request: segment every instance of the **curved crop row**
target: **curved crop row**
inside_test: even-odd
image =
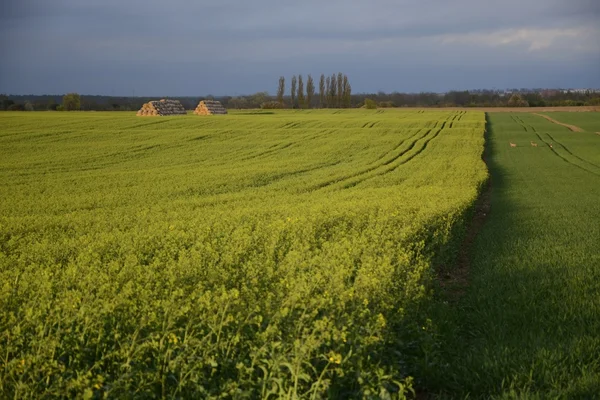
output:
[[[404,397],[412,388],[412,364],[436,342],[426,310],[434,264],[452,260],[466,217],[487,174],[482,160],[484,117],[482,113],[459,114],[466,128],[424,129],[437,121],[456,120],[449,112],[406,113],[395,111],[379,113],[377,125],[373,112],[349,110],[339,114],[329,111],[302,113],[279,112],[272,115],[233,115],[207,122],[185,116],[175,122],[132,127],[132,116],[95,114],[30,117],[18,126],[50,133],[45,138],[7,135],[6,156],[0,163],[0,350],[0,392],[14,398],[64,397],[179,398],[313,398]],[[344,190],[305,190],[318,182],[345,175],[367,178]],[[64,123],[72,117],[96,126],[94,133],[69,139]],[[321,121],[324,127],[297,136],[298,128],[276,128],[296,119],[298,123]],[[261,157],[243,159],[244,148]],[[11,124],[0,120],[1,131],[11,131]]]

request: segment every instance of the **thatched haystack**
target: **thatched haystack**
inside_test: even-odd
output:
[[[179,101],[175,100],[168,100],[162,99],[159,101],[151,101],[143,105],[136,115],[141,116],[163,116],[182,115],[186,115],[186,111],[183,106]]]
[[[219,101],[209,100],[202,100],[198,105],[194,111],[194,114],[199,115],[210,115],[223,114],[227,114],[227,111]]]

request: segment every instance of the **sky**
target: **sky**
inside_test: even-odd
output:
[[[600,0],[219,0],[1,0],[0,5],[0,94],[62,94],[67,92],[121,96],[170,96],[241,95],[264,91],[275,93],[279,76],[284,76],[289,84],[292,75],[328,75],[340,71],[348,75],[353,92],[443,92],[451,90],[522,88],[600,88]]]

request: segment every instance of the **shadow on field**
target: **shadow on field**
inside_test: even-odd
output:
[[[275,112],[269,111],[253,111],[249,112],[239,112],[235,114],[237,115],[271,115],[275,114]]]
[[[489,168],[491,184],[491,210],[470,251],[470,267],[465,294],[457,304],[441,304],[433,317],[439,324],[439,352],[423,374],[423,383],[431,398],[488,398],[507,396],[511,398],[596,398],[600,392],[600,320],[600,257],[596,257],[600,231],[595,222],[600,215],[599,207],[584,195],[586,188],[577,183],[580,172],[575,170],[557,180],[554,170],[565,167],[548,152],[533,156],[524,148],[522,153],[509,148],[508,143],[522,128],[503,117],[486,114],[487,128],[484,158]]]

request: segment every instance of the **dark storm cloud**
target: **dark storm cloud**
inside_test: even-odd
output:
[[[233,94],[272,89],[279,74],[331,72],[341,70],[350,74],[355,90],[440,90],[497,86],[600,86],[600,77],[596,66],[600,59],[599,27],[600,7],[596,0],[505,0],[501,2],[466,0],[453,1],[435,0],[408,1],[374,0],[370,1],[312,0],[297,1],[265,0],[244,1],[222,0],[218,2],[193,1],[133,0],[128,1],[27,0],[0,3],[0,46],[3,61],[0,65],[0,92],[25,93],[78,91],[85,93],[159,95]],[[575,64],[579,74],[571,74]],[[512,71],[508,77],[502,71]]]

